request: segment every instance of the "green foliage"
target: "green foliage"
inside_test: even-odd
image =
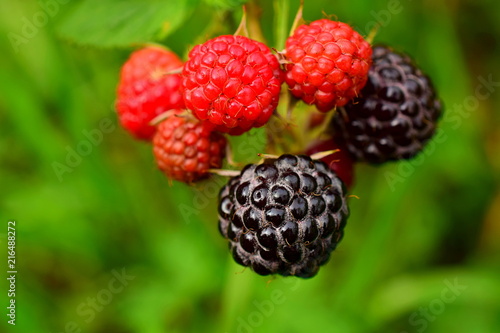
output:
[[[121,47],[136,44],[155,41],[166,37],[182,25],[193,7],[197,5],[198,0],[177,0],[173,1],[155,0],[113,0],[109,1],[93,0],[85,0],[76,6],[60,25],[59,30],[62,36],[80,44],[102,47]]]
[[[1,332],[155,332],[319,332],[358,333],[372,332],[479,333],[500,332],[499,247],[500,229],[500,158],[498,144],[500,122],[498,86],[474,107],[469,107],[481,77],[500,82],[496,43],[500,30],[500,5],[492,1],[457,1],[453,10],[440,1],[399,1],[401,10],[387,18],[388,1],[305,1],[305,19],[309,21],[323,17],[322,10],[363,29],[378,15],[388,23],[381,27],[375,41],[388,43],[413,55],[433,80],[446,107],[440,134],[416,160],[375,167],[361,165],[356,168],[357,181],[352,193],[360,197],[350,199],[351,214],[341,244],[317,276],[310,280],[261,277],[233,262],[217,230],[216,193],[226,180],[219,177],[193,187],[169,183],[154,165],[150,145],[132,140],[118,125],[113,105],[119,70],[131,50],[104,50],[89,46],[124,46],[157,40],[183,55],[195,44],[222,33],[232,33],[241,17],[241,8],[216,6],[220,1],[169,0],[155,1],[85,0],[66,4],[15,51],[6,38],[0,39],[0,187],[0,271],[6,272],[6,220],[15,219],[18,223],[18,321],[15,328],[5,322],[7,279],[0,278]],[[258,21],[270,46],[282,48],[299,1],[260,1],[248,3],[263,8]],[[23,28],[50,0],[1,2],[0,7],[0,33],[23,34]],[[60,180],[52,162],[66,163],[69,149],[75,149],[88,139],[83,133],[96,130],[103,119],[109,119],[115,127]],[[231,140],[237,162],[251,162],[263,150],[266,136],[261,128]],[[135,278],[109,301],[104,297],[114,271],[123,269]],[[102,297],[92,320],[83,311],[89,299]],[[449,294],[455,279],[465,288]],[[56,37],[54,24],[61,22],[57,29],[66,39]],[[170,22],[170,29],[162,30],[166,22]],[[421,309],[430,311],[427,319]]]

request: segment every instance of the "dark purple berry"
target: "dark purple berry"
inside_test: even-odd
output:
[[[408,56],[400,54],[385,46],[374,46],[372,55],[373,63],[369,71],[368,81],[360,96],[345,106],[343,112],[338,112],[333,121],[336,138],[347,146],[349,152],[355,160],[376,164],[388,161],[412,158],[421,151],[436,131],[436,122],[441,117],[442,109],[441,104],[437,98],[432,83],[413,62]]]
[[[344,185],[335,173],[323,162],[311,160],[308,156],[283,155],[276,160],[266,160],[265,164],[246,166],[239,176],[232,178],[219,194],[219,231],[229,242],[233,257],[237,263],[251,268],[260,275],[279,274],[286,276],[291,275],[306,278],[314,276],[322,265],[328,261],[331,252],[342,237],[344,228],[349,212],[346,202],[346,190]]]

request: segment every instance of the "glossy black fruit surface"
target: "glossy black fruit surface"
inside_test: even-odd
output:
[[[280,274],[285,276],[292,275],[305,278],[314,276],[318,271],[320,266],[327,262],[331,253],[343,236],[343,231],[349,212],[346,201],[346,189],[339,177],[323,162],[314,160],[307,156],[283,155],[276,160],[272,160],[260,165],[249,165],[243,169],[240,175],[232,178],[221,190],[219,197],[219,229],[222,235],[229,240],[231,251],[236,262],[244,266],[250,267],[259,275]]]
[[[408,56],[397,53],[385,46],[376,46],[373,50],[373,64],[370,69],[368,81],[361,93],[360,97],[347,104],[344,110],[340,110],[336,115],[333,122],[336,137],[345,144],[355,160],[377,164],[392,160],[408,159],[413,157],[423,149],[426,143],[435,133],[437,120],[441,117],[442,107],[430,80],[413,62]]]

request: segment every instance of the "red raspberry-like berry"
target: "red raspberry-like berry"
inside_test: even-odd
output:
[[[338,149],[339,151],[323,158],[320,160],[328,165],[331,170],[335,172],[344,183],[348,189],[352,187],[354,176],[354,162],[350,155],[346,146],[333,139],[329,139],[323,141],[315,142],[307,149],[306,154],[310,155],[321,152]]]
[[[173,52],[159,46],[150,46],[134,52],[122,67],[117,93],[116,107],[122,126],[138,139],[151,140],[157,128],[149,124],[155,117],[168,110],[184,108],[184,104],[180,90],[181,84],[180,74],[172,74],[166,75],[165,73],[182,67],[183,63]]]
[[[211,126],[205,122],[200,122],[195,119],[189,119],[185,117],[175,115],[168,118],[159,124],[158,129],[153,139],[153,150],[159,169],[163,171],[168,178],[188,183],[190,183],[209,177],[208,169],[213,168],[220,168],[225,154],[226,140],[222,134],[212,131]]]
[[[215,38],[193,48],[189,54],[189,60],[184,64],[183,74],[184,100],[188,109],[192,110],[194,115],[201,120],[207,120],[215,126],[217,130],[235,135],[245,132],[254,127],[260,127],[266,123],[277,106],[283,78],[283,74],[277,59],[266,45],[242,36],[225,35]]]
[[[302,25],[297,28],[292,36],[287,39],[285,54],[290,63],[286,65],[286,82],[290,88],[293,95],[308,104],[315,104],[319,111],[326,112],[336,107],[343,106],[353,98],[357,96],[366,83],[371,61],[372,50],[369,43],[359,34],[348,25],[342,22],[333,21],[326,19],[322,19],[313,22],[308,25]]]

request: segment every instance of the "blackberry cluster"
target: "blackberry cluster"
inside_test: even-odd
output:
[[[432,137],[436,130],[436,123],[442,112],[442,108],[430,79],[420,70],[408,56],[396,52],[385,46],[374,46],[373,51],[373,64],[369,72],[367,84],[361,92],[361,97],[354,100],[345,106],[345,113],[339,111],[334,119],[333,124],[337,137],[344,142],[352,156],[357,160],[377,164],[392,160],[408,159],[413,157],[422,150],[427,141]]]
[[[229,240],[230,248],[235,261],[241,265],[250,267],[259,275],[278,274],[286,276],[292,275],[304,278],[313,277],[318,271],[320,266],[327,262],[331,254],[343,236],[343,231],[349,212],[346,200],[346,190],[344,184],[326,164],[317,160],[313,160],[308,156],[294,156],[288,154],[259,165],[251,164],[246,166],[239,176],[234,177],[221,189],[219,197],[219,228],[222,235]]]
[[[219,192],[218,221],[220,232],[228,242],[235,261],[261,275],[276,274],[309,278],[315,275],[341,240],[349,213],[346,197],[354,178],[353,164],[362,161],[374,163],[410,158],[420,152],[435,132],[441,108],[430,79],[417,68],[410,58],[384,46],[374,47],[348,24],[324,18],[305,24],[298,24],[286,41],[286,49],[280,52],[260,42],[239,34],[216,36],[191,48],[185,63],[170,50],[157,46],[148,46],[134,52],[123,66],[118,86],[116,107],[122,126],[136,138],[151,141],[157,166],[170,179],[190,184],[208,178],[212,173],[236,175]],[[280,156],[269,155],[263,164],[248,164],[242,171],[222,170],[225,158],[231,164],[229,138],[266,125],[273,115],[278,120],[267,129],[268,151],[286,153]],[[310,114],[303,127],[293,123],[295,103],[292,96],[322,112]],[[327,140],[311,134],[323,132],[330,127],[333,131]],[[312,156],[288,154],[288,152],[304,153]],[[286,97],[283,105],[278,108],[281,97]],[[280,116],[288,111],[286,122]],[[284,82],[289,89],[281,89]],[[240,28],[245,31],[243,19]]]

